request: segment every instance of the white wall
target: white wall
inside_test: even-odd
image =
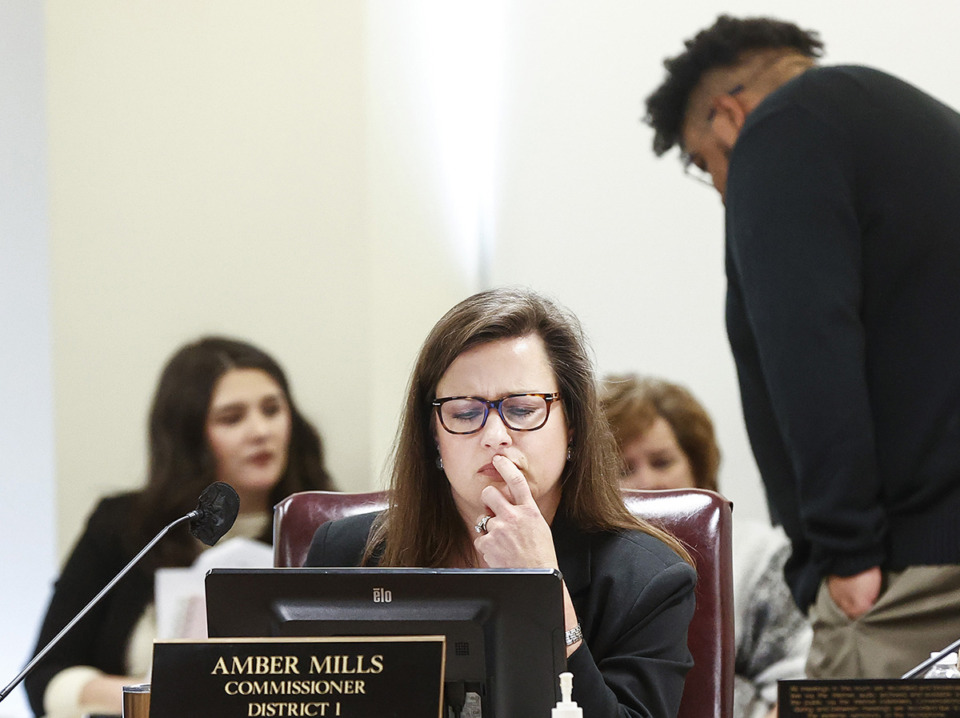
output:
[[[3,584],[0,600],[0,687],[5,687],[27,662],[55,568],[56,515],[55,511],[53,409],[51,381],[50,297],[47,206],[46,125],[44,101],[44,47],[42,6],[29,0],[0,2],[0,97],[4,97],[0,117],[0,572]],[[0,716],[28,716],[22,686],[0,705]]]
[[[139,485],[144,479],[145,414],[162,364],[178,345],[206,331],[247,337],[277,356],[289,373],[297,400],[320,428],[341,487],[366,486],[370,474],[368,373],[371,365],[367,316],[371,299],[364,215],[366,173],[364,8],[354,3],[217,1],[145,3],[104,0],[80,3],[48,2],[52,257],[61,552],[70,545],[97,495]]]
[[[743,424],[735,373],[724,330],[723,211],[715,192],[684,178],[674,154],[658,160],[651,151],[652,131],[641,122],[645,97],[662,81],[662,59],[680,53],[683,41],[713,22],[718,14],[778,16],[819,31],[827,46],[827,63],[860,62],[886,69],[913,82],[960,109],[960,91],[954,71],[960,56],[953,34],[960,21],[960,6],[949,1],[885,2],[811,0],[800,5],[779,0],[700,0],[656,4],[617,0],[521,0],[509,4],[505,66],[506,80],[493,283],[527,283],[554,294],[577,312],[591,335],[601,371],[642,371],[685,383],[704,403],[715,420],[723,454],[720,483],[741,515],[766,516],[765,502]]]
[[[723,327],[722,211],[714,194],[684,179],[674,158],[655,159],[650,151],[651,132],[641,122],[644,97],[661,81],[661,61],[719,13],[780,15],[821,31],[831,62],[858,61],[891,70],[960,108],[955,38],[960,12],[952,0],[811,0],[801,5],[780,0],[653,4],[627,0],[507,0],[450,3],[445,0],[173,0],[154,2],[46,0],[46,77],[35,66],[25,75],[4,62],[4,77],[37,108],[48,98],[48,133],[40,122],[0,125],[0,146],[21,148],[27,131],[31,181],[16,190],[41,198],[44,145],[49,147],[50,201],[29,204],[23,250],[3,244],[3,257],[16,256],[14,279],[29,284],[32,340],[12,352],[16,380],[44,373],[47,307],[51,307],[56,448],[50,451],[49,425],[37,450],[24,452],[17,432],[3,429],[4,453],[12,436],[18,455],[38,454],[34,475],[47,476],[56,457],[57,553],[67,552],[98,495],[138,485],[143,480],[145,413],[161,364],[176,346],[203,331],[243,335],[275,353],[288,370],[299,402],[326,438],[331,468],[343,489],[375,487],[388,452],[410,364],[429,327],[453,302],[488,284],[525,283],[552,294],[581,315],[603,371],[638,370],[685,382],[705,403],[717,422],[724,455],[721,483],[742,514],[764,515],[764,500],[744,433],[733,369]],[[27,35],[1,24],[6,54],[37,63],[42,51],[39,10],[23,3],[1,5],[21,12]],[[50,292],[27,278],[46,271],[40,250],[50,225]],[[30,505],[47,517],[51,502],[41,488]],[[3,474],[3,507],[19,484]],[[3,282],[5,303],[29,296]],[[40,379],[36,395],[49,402],[50,386]]]
[[[661,60],[724,8],[735,13],[779,13],[822,31],[830,61],[860,60],[890,69],[960,105],[950,76],[954,6],[946,1],[914,4],[812,0],[799,13],[785,2],[689,2],[675,9],[621,0],[520,0],[480,3],[396,0],[366,3],[295,0],[276,6],[256,0],[155,3],[49,1],[47,7],[53,292],[60,551],[66,551],[97,495],[142,481],[144,414],[160,365],[176,345],[204,331],[244,335],[274,351],[289,370],[299,399],[326,437],[332,469],[343,488],[376,486],[393,437],[399,403],[413,355],[430,325],[451,303],[487,284],[524,283],[552,293],[582,316],[603,371],[639,370],[686,382],[714,414],[724,451],[721,483],[742,513],[764,515],[764,503],[742,425],[734,375],[723,327],[722,214],[716,196],[682,177],[671,157],[657,161],[649,150],[651,133],[641,122],[644,98],[661,80]]]

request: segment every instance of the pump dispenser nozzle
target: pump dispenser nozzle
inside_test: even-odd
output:
[[[583,714],[582,710],[572,699],[573,674],[569,672],[564,672],[559,675],[561,694],[561,699],[552,710],[551,718],[583,718]]]

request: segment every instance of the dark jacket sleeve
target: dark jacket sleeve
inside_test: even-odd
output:
[[[590,718],[627,718],[676,716],[682,695],[685,677],[693,663],[687,644],[687,631],[695,606],[696,571],[660,541],[648,535],[632,532],[615,536],[604,534],[591,537],[590,574],[586,584],[580,576],[572,575],[568,585],[584,634],[584,643],[568,658],[568,668],[574,675],[574,698]]]
[[[368,535],[378,512],[372,512],[325,523],[320,526],[315,533],[304,565],[308,567],[355,567],[361,565]]]
[[[125,655],[129,636],[135,624],[153,595],[152,576],[135,570],[128,575],[68,633],[25,680],[25,686],[32,710],[39,716],[44,714],[43,699],[48,683],[60,671],[73,666],[90,666],[112,675],[126,675]],[[34,656],[62,630],[132,558],[123,549],[120,539],[120,529],[129,511],[132,494],[103,499],[91,515],[84,531],[73,550],[55,584],[53,594],[42,624]]]

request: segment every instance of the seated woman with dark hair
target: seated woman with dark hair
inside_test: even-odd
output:
[[[145,488],[100,501],[60,575],[40,632],[37,649],[41,649],[166,525],[197,507],[199,493],[214,480],[229,483],[240,497],[240,515],[227,537],[243,536],[271,543],[273,504],[296,491],[334,488],[324,466],[322,445],[318,433],[295,406],[285,374],[274,359],[249,343],[209,336],[180,348],[169,360],[160,377],[149,418],[149,473]],[[121,713],[122,685],[140,682],[149,671],[156,628],[154,607],[154,573],[158,568],[190,566],[205,547],[189,533],[185,525],[173,530],[40,662],[25,682],[33,713],[54,718],[77,718],[85,713]]]
[[[438,568],[553,568],[562,571],[568,669],[575,675],[573,698],[591,718],[622,716],[675,716],[692,659],[687,646],[687,628],[694,609],[696,574],[683,547],[673,537],[632,516],[624,506],[618,489],[619,463],[614,442],[600,412],[593,369],[578,320],[551,302],[529,291],[500,289],[480,293],[461,302],[440,319],[423,344],[411,379],[394,454],[389,508],[385,511],[323,524],[313,540],[307,566],[381,565]]]
[[[735,718],[758,718],[775,711],[778,679],[804,678],[804,666],[812,634],[810,626],[793,601],[782,571],[791,548],[783,532],[762,521],[735,518],[733,536],[734,605],[736,643],[734,709]],[[701,488],[718,491],[717,473],[721,459],[711,419],[701,404],[684,387],[662,380],[629,374],[607,376],[602,385],[601,402],[619,446],[623,461],[622,487],[637,489]]]

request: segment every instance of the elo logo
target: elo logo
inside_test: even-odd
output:
[[[392,602],[392,591],[382,588],[373,588],[373,598],[374,602]]]

